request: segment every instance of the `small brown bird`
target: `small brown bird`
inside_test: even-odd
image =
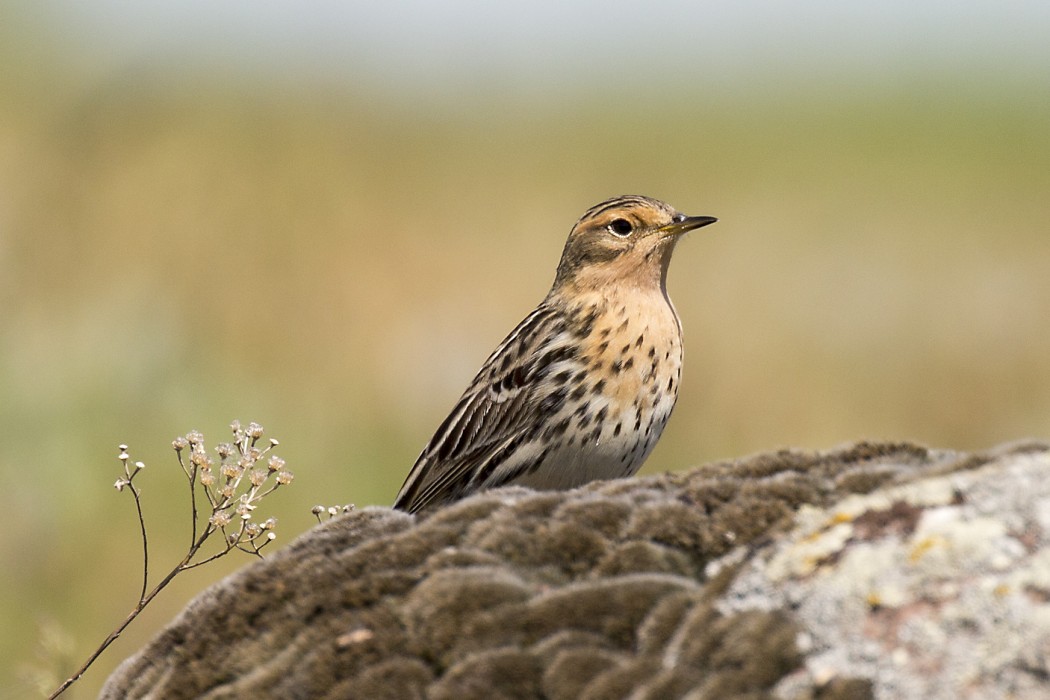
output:
[[[635,473],[655,446],[675,405],[681,372],[682,348],[680,321],[666,291],[666,275],[675,244],[684,233],[718,221],[712,216],[687,217],[661,201],[641,196],[619,196],[590,208],[570,231],[550,293],[495,350],[415,462],[393,506],[409,513],[453,501],[480,490],[512,484],[542,489],[568,489],[596,479],[624,477]]]

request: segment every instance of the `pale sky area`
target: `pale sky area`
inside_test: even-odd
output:
[[[84,70],[108,71],[182,64],[262,69],[267,76],[368,81],[396,90],[499,84],[511,89],[550,89],[592,82],[604,87],[640,80],[727,88],[740,81],[774,86],[785,78],[843,79],[962,71],[978,79],[1025,82],[1050,73],[1050,3],[1039,0],[986,2],[935,0],[881,0],[877,2],[844,2],[840,0],[664,2],[635,3],[574,0],[552,3],[514,3],[477,0],[374,2],[319,0],[35,0],[14,10],[20,36],[49,35],[71,50]]]

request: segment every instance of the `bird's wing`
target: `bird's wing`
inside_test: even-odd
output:
[[[566,400],[569,366],[576,360],[579,351],[565,314],[545,303],[531,313],[515,328],[486,361],[473,381],[417,459],[394,503],[394,508],[415,512],[429,505],[453,500],[466,491],[508,483],[515,474],[500,473],[499,466],[522,445],[533,437],[543,418],[556,412]]]

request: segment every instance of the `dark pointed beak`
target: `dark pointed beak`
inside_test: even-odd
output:
[[[676,220],[669,224],[661,227],[660,231],[669,236],[679,236],[689,231],[703,227],[718,221],[717,218],[709,216],[696,216],[688,217],[681,214]]]

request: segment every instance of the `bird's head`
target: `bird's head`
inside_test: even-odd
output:
[[[571,230],[559,264],[555,281],[555,289],[567,287],[598,289],[609,284],[630,284],[645,288],[652,287],[662,289],[665,283],[667,269],[676,242],[685,233],[718,221],[712,216],[685,216],[664,202],[643,196],[626,195],[609,199],[589,209]]]

